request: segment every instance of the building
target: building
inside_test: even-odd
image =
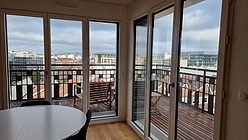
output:
[[[181,55],[181,60],[187,60],[187,66],[194,67],[208,67],[217,68],[218,57],[218,53],[216,52],[197,51],[193,52],[182,52]]]
[[[143,133],[133,124],[131,115],[132,97],[132,80],[129,78],[133,69],[133,60],[134,40],[133,24],[135,20],[145,15],[151,15],[169,6],[174,5],[176,26],[173,27],[179,30],[179,13],[183,13],[180,10],[180,0],[128,0],[124,1],[108,0],[69,0],[45,0],[41,1],[27,0],[16,1],[12,0],[2,0],[0,3],[0,50],[0,63],[1,67],[0,80],[0,101],[1,99],[0,108],[4,109],[8,108],[8,83],[7,85],[8,71],[6,54],[5,21],[5,13],[12,14],[29,15],[42,17],[46,23],[50,23],[48,17],[55,15],[54,18],[62,17],[65,19],[75,19],[79,20],[84,19],[87,23],[87,19],[103,21],[120,22],[120,26],[119,49],[118,64],[120,78],[119,83],[119,94],[120,102],[119,113],[117,117],[113,118],[91,121],[94,123],[101,123],[119,121],[125,121],[141,136],[145,139],[149,136],[147,131],[143,137]],[[237,139],[240,140],[246,140],[248,136],[248,114],[247,110],[248,106],[247,101],[239,101],[239,95],[240,91],[248,92],[248,73],[248,63],[247,46],[248,42],[247,38],[248,34],[248,19],[246,15],[248,12],[248,0],[233,1],[223,0],[221,12],[220,43],[218,58],[217,93],[223,93],[223,100],[221,95],[217,96],[214,132],[214,139],[229,140]],[[179,38],[173,40],[175,47],[178,46]],[[84,36],[85,45],[89,44],[89,38]],[[49,47],[49,39],[46,38],[46,47]],[[204,35],[210,36],[213,32],[208,32]],[[177,50],[173,50],[173,55],[177,54]],[[180,34],[176,31],[174,37]],[[45,35],[50,33],[46,30]],[[88,24],[84,24],[86,29]],[[146,127],[149,123],[145,123]],[[170,129],[175,126],[173,124]],[[169,121],[174,121],[173,118]]]
[[[109,53],[103,52],[101,53],[95,53],[91,55],[91,63],[94,64],[115,64],[116,62],[116,53]]]
[[[43,55],[38,54],[35,52],[19,52],[9,51],[8,53],[9,59],[9,63],[11,67],[11,69],[16,70],[27,70],[34,69],[39,70],[43,69],[42,65],[44,64],[44,59]],[[37,66],[29,66],[33,64]]]

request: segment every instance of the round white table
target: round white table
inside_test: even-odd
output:
[[[22,107],[4,110],[0,111],[0,139],[5,140],[60,140],[68,137],[82,128],[85,123],[86,119],[85,114],[81,111],[77,109],[71,107],[54,105],[40,105],[38,106],[34,106]]]

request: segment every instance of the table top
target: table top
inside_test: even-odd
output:
[[[82,128],[86,121],[86,117],[84,113],[77,109],[71,107],[54,105],[38,105],[40,106],[35,106],[21,107],[4,110],[0,111],[0,135],[1,139],[6,140],[59,140],[68,137]]]

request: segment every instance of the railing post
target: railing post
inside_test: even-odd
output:
[[[187,98],[188,96],[187,103],[187,104],[191,105],[192,97],[192,89],[187,90],[189,91],[188,94],[188,95]]]
[[[78,80],[78,76],[82,75],[81,72],[81,70],[77,70],[76,73],[76,85],[81,86],[81,82],[83,81]],[[77,94],[81,93],[81,89],[79,88],[77,88]],[[91,70],[91,74],[95,74],[95,70]]]
[[[16,85],[16,91],[17,97],[17,101],[22,101],[22,93],[23,95],[22,90],[22,85]]]
[[[161,91],[164,96],[164,82],[162,82],[162,91]]]
[[[72,86],[73,80],[72,82],[73,78],[72,79],[73,76],[72,75],[68,75],[68,81],[72,81],[67,83],[68,87],[68,92],[67,90],[68,94],[68,97],[72,97],[72,93],[73,87],[72,88],[73,84]]]
[[[208,112],[209,114],[213,114],[213,107],[214,103],[213,105],[214,101],[214,95],[210,95],[209,93],[208,97],[209,95],[208,102]]]
[[[204,70],[203,82],[203,86],[202,97],[202,114],[204,112],[205,104],[205,94],[206,80],[206,70]],[[208,94],[209,94],[209,93],[208,92]]]
[[[23,85],[22,80],[22,76],[16,76],[16,92],[17,101],[21,101],[22,99],[23,94],[22,96],[23,93],[22,90],[22,83]],[[18,81],[22,82],[19,84],[17,81]]]
[[[59,98],[59,75],[54,75],[54,98]]]
[[[151,86],[150,84],[151,88],[150,87],[152,93],[153,92],[155,91],[155,83],[153,79],[151,82]]]
[[[195,91],[194,105],[196,108],[200,108],[198,107],[199,105],[199,91]]]
[[[182,102],[182,88],[183,87],[179,86],[178,91],[178,102]]]
[[[27,85],[27,98],[28,100],[32,100],[33,98],[33,85]]]
[[[26,76],[27,90],[27,98],[28,100],[32,100],[33,98],[33,83],[35,81],[32,81],[32,83],[29,83],[28,79],[30,79],[28,78],[33,76],[33,70],[27,70],[26,72],[27,78]]]

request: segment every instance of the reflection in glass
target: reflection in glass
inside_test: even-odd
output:
[[[82,21],[65,20],[59,19],[50,19],[51,27],[51,68],[52,96],[54,104],[69,106],[73,105],[69,101],[61,100],[65,97],[73,98],[73,89],[74,85],[82,85],[83,74],[82,63]]]
[[[44,46],[43,23],[43,19],[39,17],[24,16],[14,15],[6,15],[6,24],[8,53],[9,73],[9,85],[10,107],[16,107],[16,105],[11,103],[15,101],[20,101],[36,99],[41,99],[45,98],[44,75]]]
[[[183,17],[182,32],[181,43],[179,80],[178,94],[178,109],[177,132],[177,139],[213,139],[214,119],[216,88],[217,63],[218,53],[219,38],[221,7],[221,0],[215,0],[199,1],[189,0],[184,2]]]
[[[168,127],[169,123],[169,114],[170,114],[169,110],[170,94],[168,88],[167,88],[170,82],[171,64],[172,38],[173,16],[173,12],[174,8],[170,7],[153,15],[153,31],[152,54],[152,66],[150,83],[151,87],[150,98],[150,136],[154,139],[167,139],[169,131]]]
[[[144,119],[145,93],[146,73],[146,62],[147,42],[147,16],[146,16],[134,21],[134,36],[135,34],[134,41],[135,44],[134,49],[134,65],[133,94],[133,101],[132,120],[142,131],[144,131]]]
[[[119,26],[118,23],[110,23],[104,22],[90,21],[90,56],[89,61],[90,65],[89,72],[89,84],[90,82],[89,89],[90,95],[89,99],[90,105],[91,110],[93,110],[93,118],[99,117],[103,117],[114,116],[118,115],[117,112],[118,107],[117,104],[118,95],[117,91],[117,63],[118,53],[117,55],[118,43],[118,30]]]

